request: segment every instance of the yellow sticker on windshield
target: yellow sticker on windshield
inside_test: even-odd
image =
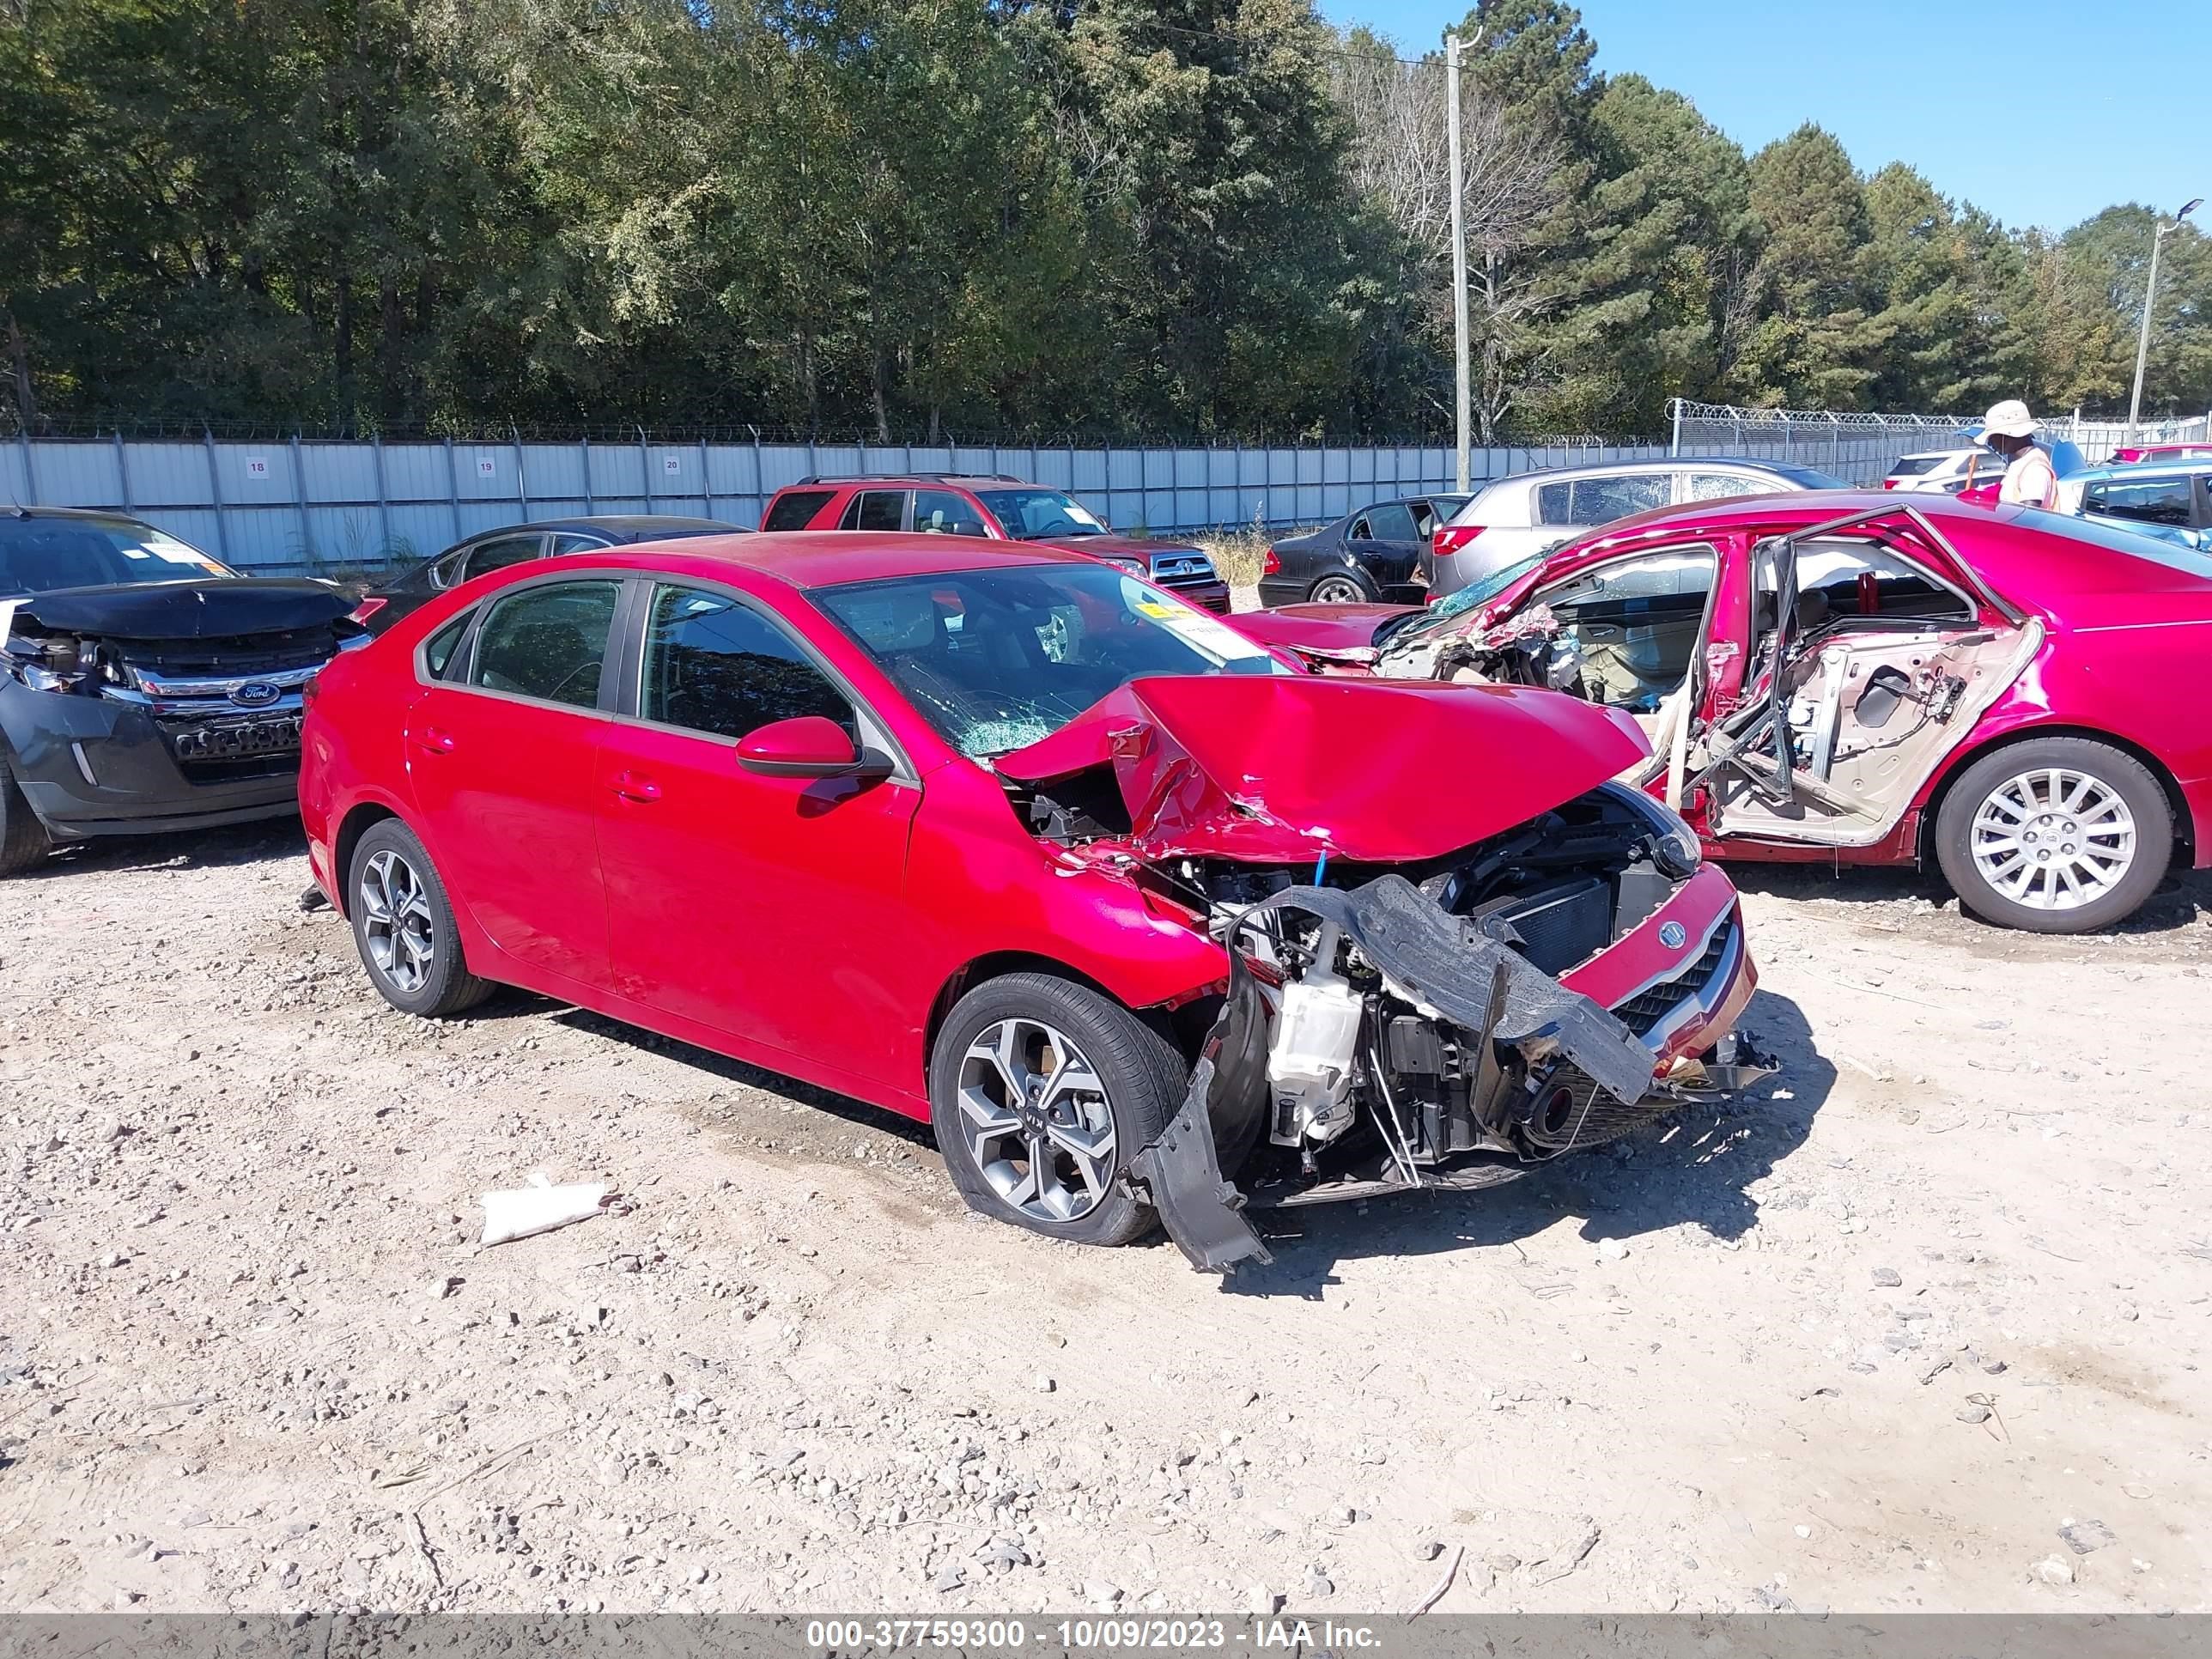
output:
[[[1142,613],[1158,619],[1176,619],[1180,617],[1181,614],[1176,608],[1156,599],[1145,599],[1137,600],[1134,607]]]

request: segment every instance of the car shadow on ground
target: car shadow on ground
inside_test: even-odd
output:
[[[887,1109],[580,1008],[567,1006],[556,1015],[558,1023],[594,1036],[617,1042],[640,1051],[663,1055],[728,1083],[819,1111],[851,1125],[895,1137],[919,1148],[934,1152],[934,1141],[927,1124]],[[471,1016],[498,1018],[503,1011],[541,1015],[558,1005],[526,992],[503,991]]]
[[[136,836],[102,836],[64,844],[35,866],[10,879],[11,884],[27,882],[70,882],[103,873],[168,869],[186,870],[230,866],[296,857],[302,890],[310,884],[304,833],[297,818],[278,817],[196,831]]]
[[[1577,1153],[1538,1167],[1521,1181],[1485,1192],[1403,1194],[1366,1203],[1253,1212],[1252,1218],[1275,1260],[1268,1265],[1243,1264],[1224,1282],[1225,1291],[1237,1295],[1321,1299],[1343,1260],[1503,1248],[1577,1217],[1585,1241],[1623,1240],[1688,1224],[1722,1242],[1739,1239],[1756,1226],[1759,1203],[1748,1189],[1803,1144],[1836,1079],[1835,1066],[1818,1052],[1804,1015],[1790,999],[1760,991],[1742,1022],[1781,1062],[1781,1070],[1726,1105],[1686,1107],[1613,1146]]]
[[[2008,939],[2027,937],[1987,921],[1960,904],[1940,873],[1899,867],[1834,867],[1823,864],[1729,864],[1729,876],[1743,892],[1796,902],[1822,901],[1870,905],[1918,902],[1942,909],[1946,919],[1959,925],[1964,937],[1984,940],[1992,935]],[[2192,926],[2212,915],[2212,872],[2175,866],[2139,911],[2118,925],[2097,931],[2100,934],[2155,934]]]

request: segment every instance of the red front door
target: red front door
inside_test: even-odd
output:
[[[908,832],[921,795],[912,781],[762,777],[738,764],[735,740],[762,725],[803,714],[826,714],[866,742],[871,731],[808,651],[766,614],[726,590],[672,582],[655,586],[647,605],[634,710],[610,726],[598,750],[594,807],[610,914],[614,986],[619,995],[755,1044],[810,1058],[809,1075],[830,1069],[911,1090],[893,1055],[910,1054],[920,1006],[901,942]]]

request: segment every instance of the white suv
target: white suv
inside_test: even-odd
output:
[[[1525,558],[1548,551],[1590,530],[1628,515],[1670,505],[1746,495],[1850,487],[1843,481],[1807,467],[1759,460],[1677,458],[1673,459],[1547,470],[1506,476],[1487,485],[1436,532],[1423,562],[1434,599],[1456,591]]]
[[[1940,493],[1957,495],[1972,482],[1975,486],[2002,481],[2007,462],[1992,450],[1978,445],[1950,450],[1917,453],[1899,456],[1882,482],[1884,489],[1906,493]]]

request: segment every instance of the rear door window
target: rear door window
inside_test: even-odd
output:
[[[2084,490],[2083,510],[2087,513],[2142,522],[2187,527],[2192,524],[2194,510],[2191,477],[2184,476],[2093,483]]]
[[[593,580],[530,586],[495,601],[486,617],[474,653],[470,684],[485,689],[585,709],[598,705],[600,676],[622,585],[617,580]]]
[[[1387,542],[1411,542],[1416,538],[1414,521],[1410,509],[1403,503],[1389,503],[1371,507],[1366,516],[1370,538]]]
[[[458,576],[450,578],[448,581],[469,580],[539,557],[544,550],[544,537],[534,532],[530,534],[499,537],[477,543],[468,550]]]
[[[1672,491],[1672,475],[1664,471],[1646,474],[1589,477],[1573,481],[1571,522],[1579,526],[1597,526],[1669,503]]]
[[[1685,500],[1694,501],[1721,500],[1755,494],[1770,493],[1775,489],[1772,482],[1740,475],[1692,472],[1687,475]]]
[[[763,531],[794,531],[807,528],[818,511],[832,500],[835,491],[825,490],[788,490],[781,494],[772,502],[769,512],[761,526]]]
[[[582,533],[565,532],[555,535],[552,551],[555,556],[604,550],[612,544],[606,538]]]
[[[876,531],[900,531],[905,527],[905,512],[909,492],[903,490],[864,490],[858,493],[843,514],[839,528],[846,530]]]

